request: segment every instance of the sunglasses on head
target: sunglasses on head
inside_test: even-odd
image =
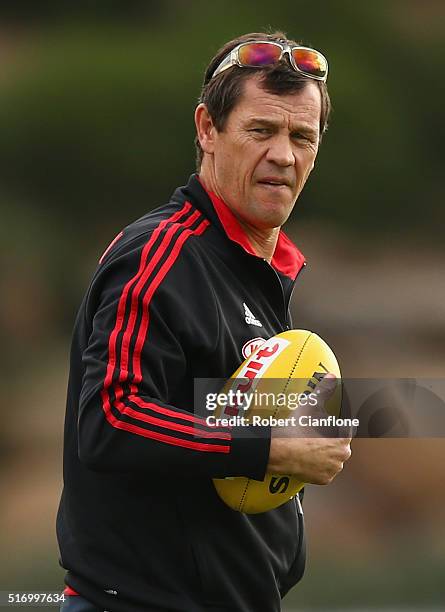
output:
[[[243,42],[237,46],[223,59],[214,72],[211,79],[232,66],[237,65],[241,67],[255,67],[259,68],[278,63],[282,58],[285,53],[287,53],[290,63],[294,70],[310,78],[326,82],[328,71],[328,63],[326,58],[317,50],[302,46],[285,43],[270,41]]]

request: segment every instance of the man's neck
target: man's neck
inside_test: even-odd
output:
[[[237,218],[245,233],[257,256],[261,257],[271,263],[272,258],[277,244],[280,228],[275,228],[259,229],[250,226],[238,217]]]

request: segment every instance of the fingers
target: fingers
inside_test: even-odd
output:
[[[318,402],[318,406],[323,409],[325,402],[328,401],[335,391],[337,384],[337,379],[334,374],[328,372],[323,378],[316,386],[314,391],[317,396]]]
[[[351,451],[348,439],[310,438],[278,438],[272,437],[270,449],[268,471],[295,475],[303,482],[318,484],[328,484],[343,469],[344,463],[351,457]]]
[[[337,445],[334,452],[331,456],[331,460],[326,462],[324,471],[320,471],[319,480],[318,478],[317,484],[328,484],[343,470],[345,462],[351,457],[351,450],[349,444],[345,442],[340,444],[340,440],[336,440]]]
[[[350,458],[352,453],[350,445],[350,439],[344,439],[344,443],[341,448],[341,451],[340,458],[343,464],[345,462]]]
[[[317,397],[317,409],[327,416],[326,403],[333,395],[338,385],[338,380],[334,374],[328,373],[317,385],[315,389],[315,393]],[[352,425],[342,425],[328,429],[328,436],[340,438],[344,440],[349,444],[355,436],[357,432],[357,427]]]
[[[358,427],[351,425],[342,425],[338,427],[338,434],[339,438],[343,438],[349,441],[350,443],[355,436],[357,432]]]

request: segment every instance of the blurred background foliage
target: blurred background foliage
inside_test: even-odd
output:
[[[176,1],[162,2],[102,2],[59,5],[49,2],[11,4],[3,23],[0,104],[0,195],[4,221],[2,233],[9,253],[21,252],[24,239],[36,267],[43,265],[48,284],[57,279],[59,295],[69,309],[60,312],[56,323],[66,330],[71,323],[73,306],[79,294],[66,270],[79,268],[79,257],[86,262],[130,219],[165,201],[175,184],[184,182],[194,169],[192,144],[194,135],[193,112],[206,62],[225,40],[245,31],[282,26],[290,34],[324,50],[330,59],[329,85],[334,107],[332,125],[320,149],[321,160],[299,203],[299,219],[315,222],[321,217],[342,232],[360,232],[364,239],[382,241],[396,231],[419,230],[431,240],[442,241],[442,227],[445,218],[441,172],[444,121],[438,82],[443,65],[442,32],[423,33],[418,20],[424,19],[423,28],[431,28],[442,13],[434,2],[379,2],[370,4],[350,1],[305,3],[283,0],[271,11],[267,2],[227,3],[218,11],[213,3]]]
[[[10,548],[19,551],[16,562],[5,567],[5,579],[15,584],[21,567],[28,582],[58,579],[52,521],[60,485],[60,446],[68,340],[76,309],[99,256],[120,228],[164,201],[194,170],[193,115],[205,66],[219,47],[229,39],[249,31],[282,29],[290,36],[323,50],[330,60],[329,88],[334,108],[330,127],[321,146],[318,163],[286,230],[312,254],[312,261],[335,283],[337,278],[344,292],[328,301],[328,313],[314,303],[317,283],[303,285],[297,321],[326,334],[337,345],[346,365],[382,363],[380,351],[371,352],[377,329],[397,329],[400,353],[406,355],[406,339],[417,333],[426,355],[443,358],[443,280],[437,266],[443,259],[444,194],[443,163],[444,120],[442,78],[445,57],[444,34],[445,4],[434,0],[380,0],[370,3],[347,0],[281,0],[273,5],[265,0],[219,3],[179,0],[155,1],[29,2],[4,1],[0,10],[0,222],[1,266],[0,338],[6,348],[0,358],[5,393],[0,412],[6,423],[0,434],[3,482],[17,485],[23,458],[48,456],[40,475],[47,496],[33,520],[51,540],[37,566],[30,559],[33,548],[20,541],[17,503],[26,504],[26,494],[4,507]],[[360,572],[352,603],[357,606],[362,592],[369,603],[437,603],[442,595],[437,578],[443,568],[442,548],[431,563],[426,550],[419,559],[428,558],[424,587],[416,599],[413,589],[392,585],[380,592],[372,589],[376,570]],[[303,588],[305,605],[347,604],[336,588],[320,591],[313,583],[332,572],[317,561]],[[389,259],[386,282],[360,303],[362,271],[381,280]],[[437,291],[426,305],[413,287],[414,278]],[[407,538],[389,556],[388,569],[406,555]],[[424,365],[425,376],[431,361],[414,357],[406,367]],[[418,573],[412,562],[406,569],[408,586]],[[374,269],[364,267],[363,260],[377,254]],[[12,400],[20,408],[8,419]],[[352,504],[354,482],[345,496]],[[420,329],[419,313],[430,327]],[[386,299],[388,308],[384,317],[380,308]],[[357,346],[366,347],[368,362]],[[49,431],[42,414],[53,423]]]

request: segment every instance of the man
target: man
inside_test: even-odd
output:
[[[77,317],[72,350],[65,433],[64,486],[57,523],[62,565],[66,568],[67,598],[63,610],[129,612],[170,611],[279,611],[281,598],[303,575],[305,558],[302,510],[298,497],[273,511],[253,516],[231,511],[217,496],[211,478],[241,476],[263,479],[266,471],[297,475],[302,481],[321,484],[331,481],[350,454],[349,439],[302,438],[253,427],[243,434],[236,428],[209,428],[193,411],[193,379],[230,376],[244,358],[243,350],[254,337],[258,342],[290,327],[288,305],[295,280],[304,263],[304,257],[281,230],[313,167],[330,109],[326,87],[327,63],[321,54],[300,47],[281,34],[259,34],[245,35],[226,44],[209,64],[196,114],[198,172],[185,187],[176,190],[170,202],[125,228],[104,254]]]

